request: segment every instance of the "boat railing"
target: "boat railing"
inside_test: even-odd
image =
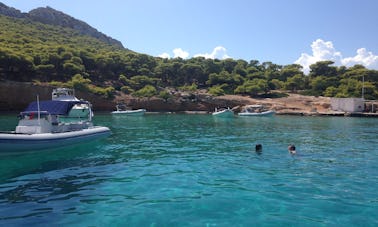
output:
[[[41,116],[46,116],[51,114],[47,111],[23,111],[25,112],[21,112],[19,116],[22,117],[28,116],[31,117],[37,116],[39,114]]]

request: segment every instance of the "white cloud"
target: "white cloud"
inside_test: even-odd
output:
[[[332,41],[325,41],[321,39],[318,39],[311,44],[312,52],[312,56],[306,53],[302,53],[300,57],[294,63],[302,65],[305,73],[309,73],[309,66],[319,61],[330,60],[335,62],[335,65],[339,65],[352,66],[356,64],[361,64],[368,68],[372,68],[377,69],[378,67],[378,56],[374,56],[372,52],[368,52],[365,48],[361,48],[357,50],[357,55],[353,57],[343,58],[341,53],[336,50],[333,45]]]
[[[226,59],[231,57],[227,55],[227,49],[221,46],[216,46],[210,54],[209,53],[201,54],[197,54],[193,57],[203,57],[213,59]]]
[[[163,58],[168,58],[169,60],[170,56],[168,53],[163,53],[157,56]]]
[[[172,50],[173,54],[173,58],[177,58],[179,57],[185,59],[189,57],[189,53],[180,48],[176,48]],[[171,58],[170,54],[166,53],[163,53],[157,56],[163,58],[169,58],[167,59]]]
[[[353,57],[350,57],[342,59],[342,64],[348,66],[352,66],[356,64],[360,64],[366,66],[364,67],[378,69],[378,56],[374,55],[372,52],[368,52],[365,48],[361,48],[357,50],[357,55]]]
[[[173,54],[173,58],[175,58],[179,57],[185,59],[189,57],[189,53],[185,51],[180,48],[176,48],[172,50]],[[165,58],[171,58],[170,54],[166,53],[161,53],[163,54],[158,55],[158,57]]]
[[[176,48],[173,50],[174,56],[174,58],[180,57],[180,58],[184,59],[188,58],[189,54],[189,53],[185,51],[180,48]]]
[[[333,46],[333,43],[330,41],[326,42],[321,39],[318,39],[311,44],[312,51],[312,55],[310,55],[306,53],[302,53],[299,59],[297,59],[294,63],[302,65],[305,73],[308,73],[310,69],[309,68],[310,65],[315,63],[319,61],[327,60],[331,60],[335,62],[337,64],[339,64],[342,57],[340,52],[337,52]]]
[[[227,55],[227,49],[221,46],[216,46],[211,53],[199,54],[194,55],[194,57],[203,57],[213,59],[226,59],[231,57]],[[176,48],[172,50],[173,54],[173,58],[175,58],[179,57],[185,59],[186,59],[189,57],[189,53],[185,51],[181,48]],[[167,53],[163,53],[157,56],[164,58],[171,58],[170,54]]]

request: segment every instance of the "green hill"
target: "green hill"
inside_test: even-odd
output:
[[[95,38],[85,35],[80,34],[80,32],[72,29],[59,26],[48,25],[22,18],[20,19],[7,17],[0,15],[0,44],[1,76],[6,79],[22,81],[28,81],[31,79],[52,80],[57,79],[70,79],[73,74],[85,72],[85,66],[90,66],[90,62],[83,61],[97,61],[108,53],[115,53],[119,52],[126,53],[132,53],[124,48],[109,44]]]
[[[360,97],[363,85],[365,97],[369,99],[378,99],[378,72],[358,65],[349,68],[333,66],[333,61],[324,61],[313,64],[309,75],[304,75],[301,65],[280,65],[269,62],[261,63],[257,60],[207,59],[200,57],[188,59],[164,59],[137,53],[123,47],[120,42],[105,35],[81,21],[48,7],[35,9],[28,13],[24,13],[0,3],[0,80],[43,83],[48,83],[59,86],[67,86],[112,98],[116,91],[140,97],[158,96],[164,99],[169,99],[171,90],[167,87],[191,92],[201,89],[207,90],[211,95],[235,94],[259,97],[274,97],[273,90],[288,90],[305,94],[342,97]]]

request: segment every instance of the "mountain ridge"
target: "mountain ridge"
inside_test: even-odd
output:
[[[81,34],[90,36],[111,45],[121,48],[125,49],[122,43],[119,41],[98,31],[98,30],[84,22],[73,17],[60,11],[54,9],[48,6],[44,7],[40,7],[32,10],[28,13],[24,13],[17,9],[8,6],[0,2],[0,15],[16,18],[22,18],[27,19],[45,24],[64,27],[73,29],[77,31]]]

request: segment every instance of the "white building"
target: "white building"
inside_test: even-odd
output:
[[[335,111],[340,111],[352,113],[357,112],[363,112],[364,110],[364,99],[362,98],[331,98],[331,109]]]

